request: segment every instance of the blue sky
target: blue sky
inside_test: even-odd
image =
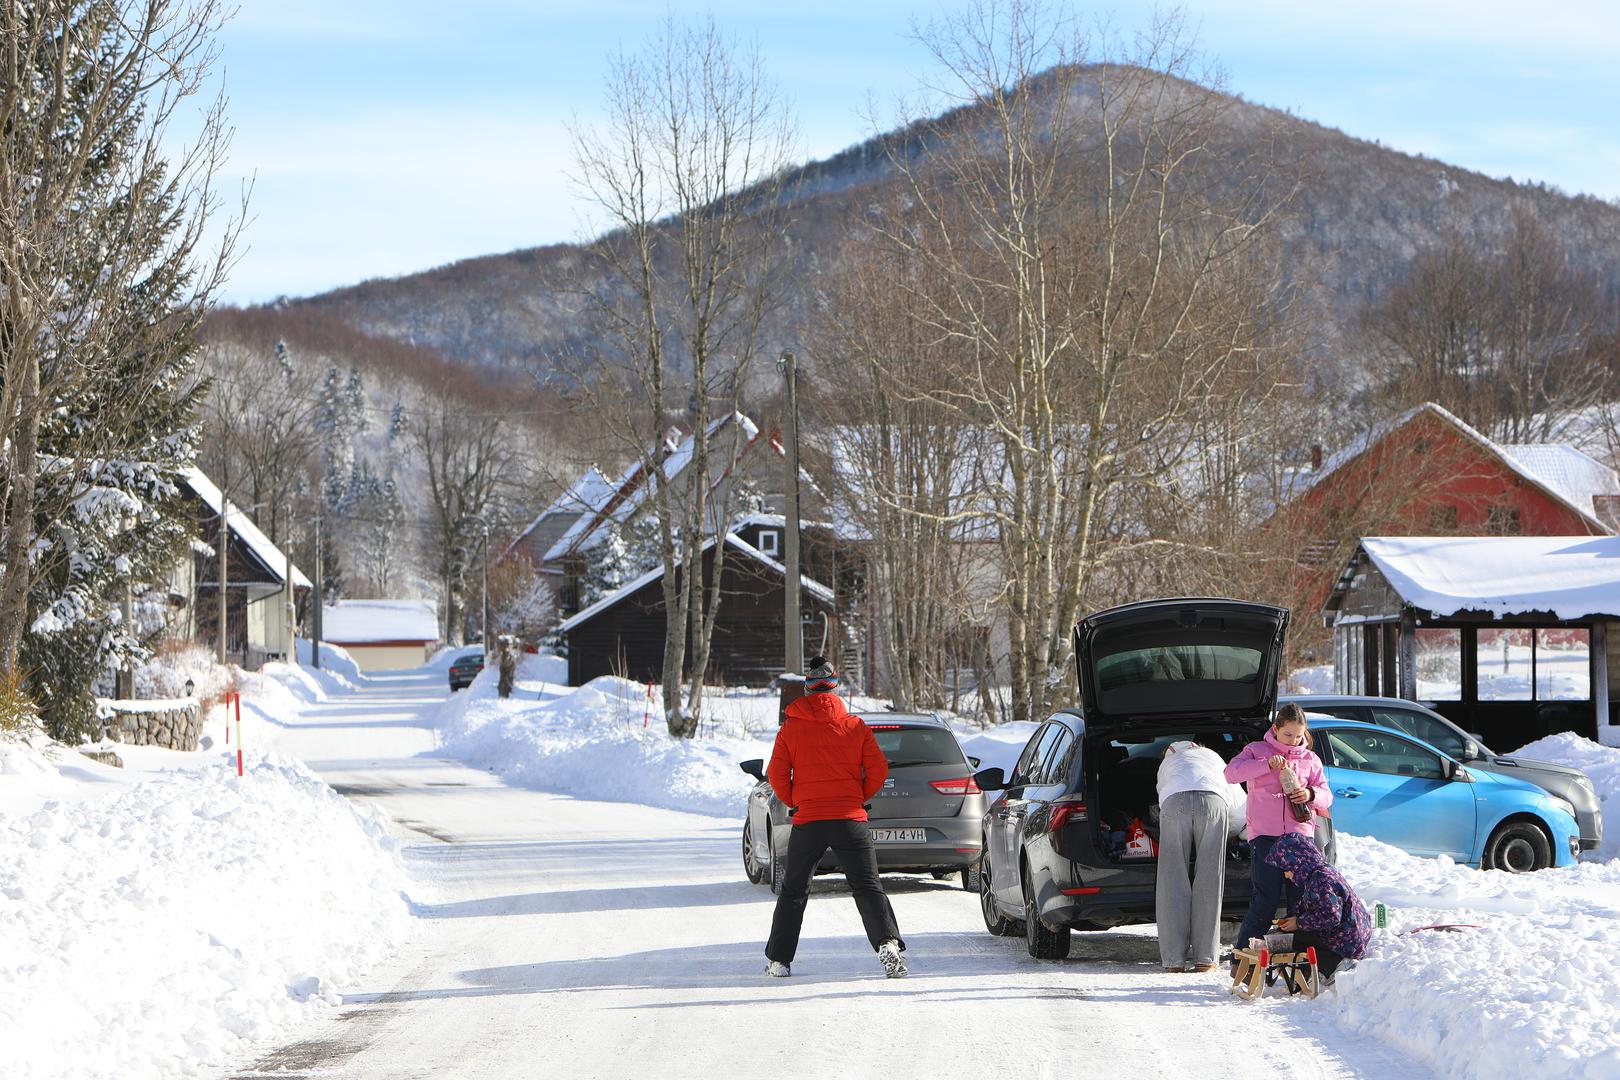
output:
[[[225,295],[229,302],[250,303],[420,270],[468,257],[581,238],[590,228],[569,186],[569,123],[594,118],[611,53],[643,44],[667,11],[713,14],[724,30],[758,47],[795,109],[805,159],[823,157],[872,134],[872,108],[882,121],[932,72],[927,55],[911,38],[912,21],[961,6],[874,0],[723,2],[704,5],[628,0],[465,0],[455,5],[408,0],[244,0],[220,42],[222,72],[235,136],[222,186],[229,195],[249,176],[254,183],[245,247]],[[1226,70],[1229,90],[1352,134],[1493,175],[1546,181],[1567,190],[1620,199],[1620,4],[1605,0],[1550,0],[1538,5],[1481,0],[1351,0],[1345,12],[1295,0],[1193,0],[1182,5],[1207,56]],[[1148,21],[1151,4],[1119,1],[1076,7],[1084,18],[1103,14],[1126,33]]]

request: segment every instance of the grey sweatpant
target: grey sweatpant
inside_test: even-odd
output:
[[[1224,796],[1204,790],[1173,793],[1160,806],[1160,839],[1155,901],[1161,963],[1166,969],[1214,963],[1218,947],[1219,920],[1223,894],[1230,809]],[[1196,857],[1196,868],[1189,866]]]

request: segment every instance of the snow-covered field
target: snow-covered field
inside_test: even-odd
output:
[[[405,874],[384,822],[335,793],[299,762],[273,752],[277,728],[295,714],[299,696],[273,675],[243,677],[245,776],[236,775],[234,724],[227,749],[223,709],[215,709],[205,732],[211,748],[192,753],[116,745],[125,768],[102,765],[60,745],[0,742],[0,987],[0,1075],[8,1080],[209,1076],[338,1001],[338,990],[396,946],[412,929]]]

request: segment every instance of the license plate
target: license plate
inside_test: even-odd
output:
[[[869,830],[873,841],[879,843],[926,843],[926,828],[874,828]]]

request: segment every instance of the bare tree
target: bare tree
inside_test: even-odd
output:
[[[1082,65],[1092,45],[1065,13],[1014,0],[983,3],[922,33],[965,108],[906,128],[889,156],[906,181],[913,208],[880,225],[889,243],[934,266],[951,287],[923,295],[925,333],[971,355],[971,375],[949,385],[917,388],[992,435],[996,458],[990,500],[1005,581],[1000,603],[1008,621],[1011,719],[1039,719],[1050,703],[1069,695],[1070,633],[1083,598],[1095,602],[1112,594],[1105,558],[1130,532],[1116,527],[1132,486],[1158,482],[1197,456],[1192,421],[1237,364],[1259,364],[1275,348],[1276,276],[1254,253],[1289,189],[1263,152],[1250,157],[1211,143],[1229,101],[1202,72],[1177,20],[1163,19],[1128,51],[1105,44],[1100,62]]]
[[[726,545],[714,545],[710,579],[699,572],[705,538],[724,531],[730,516],[729,486],[714,481],[740,453],[741,426],[729,423],[750,365],[764,345],[759,336],[762,319],[778,299],[774,271],[786,233],[777,195],[792,143],[784,108],[756,53],[738,53],[709,22],[687,25],[669,19],[658,39],[639,54],[618,56],[607,84],[607,117],[602,129],[575,132],[578,184],[611,230],[586,250],[602,271],[601,286],[582,299],[616,347],[614,354],[566,359],[578,379],[582,406],[589,409],[607,447],[637,463],[648,494],[642,512],[657,516],[662,563],[666,634],[663,664],[663,699],[672,735],[695,735],[720,592]],[[690,440],[679,463],[662,450],[669,425],[677,418]]]
[[[129,426],[118,419],[138,418],[186,381],[195,326],[222,282],[235,230],[211,257],[205,254],[204,229],[218,202],[210,186],[227,140],[220,102],[200,110],[192,141],[182,145],[179,127],[191,121],[185,105],[203,86],[224,12],[213,0],[52,0],[0,6],[0,331],[4,334],[5,376],[0,392],[0,443],[8,447],[0,473],[4,536],[0,546],[0,668],[12,670],[29,623],[31,582],[50,568],[29,555],[39,537],[82,507],[83,483],[38,484],[43,461],[59,476],[84,477],[100,463],[124,456]],[[48,427],[72,402],[78,409],[71,438],[51,439]],[[118,385],[115,404],[88,393],[87,389]],[[184,440],[184,416],[175,414],[173,435]]]
[[[1394,408],[1410,407],[1427,400],[1440,403],[1491,437],[1507,442],[1547,441],[1561,436],[1574,416],[1612,396],[1613,376],[1605,365],[1591,362],[1591,352],[1614,327],[1594,275],[1574,268],[1565,250],[1527,204],[1519,204],[1499,250],[1457,228],[1437,247],[1418,253],[1404,279],[1363,315],[1362,323],[1371,338],[1380,384],[1375,391]]]
[[[445,639],[451,646],[464,644],[469,571],[483,554],[509,482],[512,448],[498,418],[456,412],[441,394],[438,405],[411,424],[410,431],[425,466],[428,498],[425,542],[441,576],[444,592]]]

